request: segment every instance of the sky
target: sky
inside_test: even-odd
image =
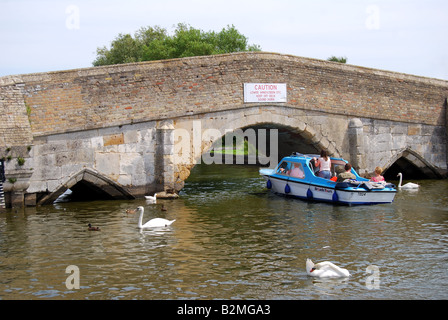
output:
[[[205,31],[220,31],[229,25],[234,25],[239,32],[247,37],[250,44],[257,44],[265,51],[325,60],[332,56],[342,56],[347,58],[347,64],[448,80],[448,1],[444,0],[287,0],[130,0],[122,1],[106,0],[0,0],[0,76],[64,70],[92,67],[98,47],[108,46],[120,33],[133,35],[140,27],[161,26],[172,32],[178,23],[184,23]]]

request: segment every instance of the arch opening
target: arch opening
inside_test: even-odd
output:
[[[227,133],[214,141],[201,155],[201,160],[207,157],[209,153],[214,154],[221,154],[224,158],[217,164],[252,164],[264,166],[266,165],[275,166],[283,157],[288,156],[295,152],[306,154],[318,154],[323,149],[325,149],[324,143],[314,141],[309,135],[307,131],[301,131],[293,127],[271,123],[262,123],[235,129]],[[243,154],[252,156],[257,161],[250,161],[250,158],[244,156],[244,162],[239,158],[237,163],[235,156],[232,163],[226,162],[225,154],[233,153],[238,156]],[[215,159],[221,160],[217,156]]]
[[[268,130],[277,130],[278,134],[277,149],[278,153],[278,157],[275,162],[279,162],[283,157],[290,155],[294,152],[297,152],[305,154],[311,154],[320,153],[320,148],[310,140],[304,137],[304,133],[299,131],[295,128],[280,125],[272,124],[262,124],[260,125],[256,125],[251,127],[256,131],[260,129],[267,129],[267,132],[271,132]],[[273,146],[267,145],[268,154]],[[270,141],[269,136],[267,141]]]
[[[132,195],[116,183],[110,179],[93,170],[85,169],[71,177],[67,182],[63,184],[55,191],[44,196],[39,202],[40,205],[50,204],[56,202],[83,202],[99,200],[122,200],[135,199]]]
[[[275,123],[266,123],[258,123],[235,129],[220,137],[215,139],[202,153],[200,161],[188,168],[188,175],[182,182],[179,176],[177,181],[182,187],[177,190],[180,191],[188,180],[190,173],[197,165],[204,166],[211,164],[226,165],[254,165],[258,168],[260,166],[268,166],[272,167],[276,166],[283,157],[288,156],[295,152],[306,154],[319,154],[321,150],[325,149],[332,155],[339,156],[338,152],[326,138],[316,133],[313,129],[309,127],[305,130],[292,126]],[[250,161],[250,157],[231,157],[225,158],[225,154],[221,154],[221,158],[214,152],[223,150],[227,152],[252,150],[252,156],[255,156],[255,160]],[[237,130],[243,133],[243,138],[239,140],[243,144],[238,144],[238,139],[231,139]],[[207,161],[203,161],[212,151],[214,159],[219,162]],[[198,174],[204,170],[197,168],[193,171]],[[232,145],[226,145],[225,141],[232,141]],[[230,139],[226,139],[226,135],[230,135]],[[243,149],[238,150],[239,147]]]
[[[405,149],[397,154],[390,162],[390,163],[385,169],[383,175],[386,180],[396,180],[399,172],[400,172],[408,179],[438,179],[442,178],[441,173],[433,166],[421,156],[416,152],[410,149]]]
[[[408,179],[426,179],[427,177],[423,172],[423,171],[410,161],[404,157],[401,157],[395,162],[385,171],[384,176],[386,180],[396,180],[399,172],[400,172]]]

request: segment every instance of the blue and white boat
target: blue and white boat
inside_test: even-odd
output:
[[[393,202],[395,195],[397,191],[395,185],[390,183],[372,182],[365,178],[360,177],[353,167],[351,171],[357,179],[348,179],[341,182],[334,181],[317,176],[313,163],[313,158],[319,158],[319,155],[306,155],[295,153],[293,155],[283,158],[277,166],[273,169],[261,168],[260,173],[267,182],[267,188],[277,194],[295,197],[303,200],[322,201],[336,204],[353,205],[364,205],[388,203]],[[336,158],[330,157],[331,161],[331,169],[332,177],[336,176],[337,173],[345,171],[344,167],[347,161],[341,158]]]

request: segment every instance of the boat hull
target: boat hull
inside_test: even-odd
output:
[[[267,175],[263,175],[271,191],[277,194],[293,197],[305,200],[327,202],[345,205],[366,205],[388,203],[393,202],[397,190],[390,188],[378,190],[370,190],[364,186],[347,186],[338,188],[338,184],[334,184],[334,186],[312,184],[304,182],[282,179]]]

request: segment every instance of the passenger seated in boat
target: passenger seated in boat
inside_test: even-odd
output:
[[[287,174],[288,172],[288,163],[286,162],[282,162],[279,167],[277,171],[277,173],[283,174]]]
[[[292,170],[290,172],[290,176],[293,177],[299,178],[303,179],[304,177],[304,173],[301,167],[301,164],[297,163],[294,163]]]
[[[337,183],[342,182],[347,179],[356,179],[356,177],[351,171],[352,166],[348,163],[347,162],[344,168],[345,168],[345,172],[338,174],[337,179]]]
[[[381,182],[385,181],[384,177],[381,175],[382,171],[382,169],[381,167],[377,167],[376,166],[374,175],[375,176],[371,177],[370,181],[375,182]]]

